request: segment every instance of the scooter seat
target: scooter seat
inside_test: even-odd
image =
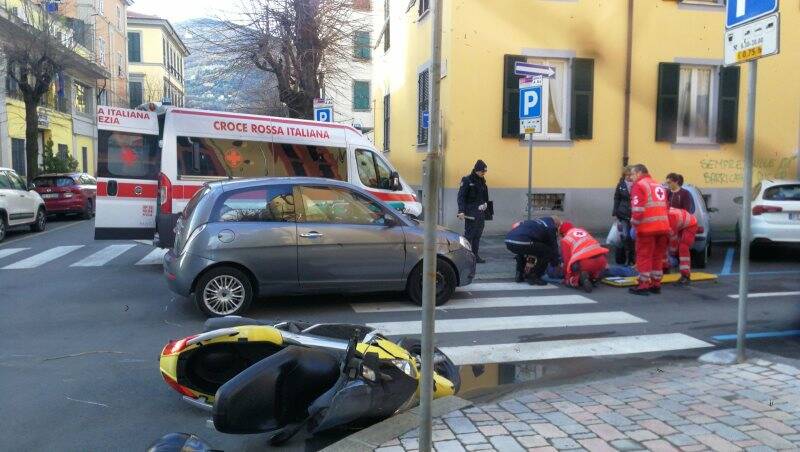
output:
[[[242,434],[274,431],[288,424],[300,422],[308,416],[308,408],[312,402],[335,384],[339,377],[339,360],[329,353],[324,351],[294,346],[290,346],[251,366],[223,385],[217,390],[213,412],[214,427],[220,432]]]

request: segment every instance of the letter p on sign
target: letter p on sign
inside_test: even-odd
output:
[[[520,89],[519,115],[520,119],[532,119],[541,117],[541,86],[535,86],[533,87]]]

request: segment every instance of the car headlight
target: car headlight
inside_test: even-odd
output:
[[[468,249],[466,250],[472,251],[471,247],[471,243],[463,236],[459,236],[459,242],[462,247]]]
[[[412,378],[416,378],[416,374],[415,369],[412,365],[408,360],[399,359],[395,359],[390,362],[394,365],[399,369]]]

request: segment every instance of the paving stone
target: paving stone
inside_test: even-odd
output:
[[[464,417],[465,415],[466,414],[459,410],[456,410],[441,416],[444,419],[455,417]]]
[[[591,439],[582,439],[578,441],[579,443],[589,451],[596,452],[614,452],[617,450],[612,447],[605,441],[599,438],[593,438]]]
[[[637,442],[630,439],[619,439],[621,440],[616,440],[609,442],[616,450],[623,451],[633,451],[642,449],[642,445]]]
[[[418,449],[419,447],[419,442],[418,438],[408,438],[410,439],[405,439],[401,440],[402,445],[405,449],[409,450],[414,449]]]
[[[483,411],[480,407],[474,406],[467,408],[461,410],[462,412],[470,414],[479,413],[483,413]]]
[[[532,448],[527,451],[529,452],[559,452],[554,447],[550,446],[546,446],[544,447]]]
[[[445,421],[454,434],[470,433],[477,432],[477,428],[475,426],[468,418],[464,417],[455,417],[451,418],[446,418]]]
[[[757,412],[763,412],[772,411],[772,408],[765,404],[754,400],[748,399],[740,399],[733,400],[737,404]]]
[[[794,376],[800,375],[800,369],[781,363],[772,364],[771,368],[775,371]]]
[[[626,435],[630,438],[636,441],[640,442],[657,439],[660,437],[648,429],[642,429],[633,431],[627,432],[626,431]]]
[[[461,452],[465,451],[464,447],[456,440],[451,440],[449,441],[444,441],[434,442],[433,445],[436,452]]]
[[[619,414],[612,412],[608,413],[600,413],[596,416],[598,417],[607,423],[617,427],[634,424],[631,420]]]
[[[540,447],[548,446],[549,444],[545,438],[540,435],[531,435],[527,436],[519,436],[515,439],[523,446],[527,448]]]
[[[730,414],[740,417],[744,419],[751,419],[761,417],[761,414],[755,411],[745,408],[730,411]]]
[[[651,451],[656,452],[678,452],[678,450],[665,440],[653,440],[642,443],[642,445]]]
[[[790,427],[781,422],[771,418],[761,418],[752,420],[753,423],[759,426],[779,435],[788,435],[797,433],[797,430]]]
[[[456,435],[457,438],[462,444],[467,445],[482,443],[485,443],[487,440],[485,436],[480,433],[467,433],[463,434]]]
[[[375,452],[405,452],[404,448],[400,446],[390,446],[388,447],[382,447],[375,449]]]
[[[416,428],[400,436],[401,439],[408,438],[418,438],[419,434],[419,430],[420,429]]]
[[[511,432],[531,431],[531,427],[527,423],[516,421],[518,422],[508,422],[503,424],[504,427]]]
[[[518,421],[519,419],[513,414],[508,412],[502,411],[500,412],[492,412],[491,415],[497,420],[501,422]]]
[[[483,444],[479,444],[471,445],[466,446],[466,450],[469,451],[493,451],[495,450],[490,443],[483,443]]]
[[[724,424],[720,423],[714,423],[705,425],[705,427],[728,441],[732,442],[745,440],[750,439],[747,435],[738,430]]]
[[[475,422],[475,425],[480,426],[496,425],[500,425],[500,423],[499,422],[495,420],[490,420],[492,421],[481,421]]]
[[[717,420],[725,424],[733,427],[737,427],[748,424],[749,422],[743,418],[733,415],[720,417]]]
[[[539,415],[531,412],[527,413],[521,413],[516,415],[520,420],[525,421],[541,420],[543,418]]]
[[[590,439],[595,438],[598,436],[597,435],[591,432],[586,432],[588,433],[580,433],[571,435],[572,438],[577,440],[584,439]]]
[[[530,424],[533,429],[540,435],[546,438],[554,438],[565,437],[568,435],[566,433],[557,427],[551,424]]]
[[[478,428],[482,434],[486,436],[507,435],[508,431],[501,425],[497,425],[493,426],[479,426]]]
[[[735,442],[735,445],[742,448],[746,448],[755,447],[761,445],[760,441],[750,439],[752,440],[748,440],[740,441]]]
[[[550,413],[542,414],[542,417],[546,419],[551,423],[557,426],[567,425],[576,423],[573,418],[563,413],[559,412]]]
[[[647,412],[646,413],[657,419],[664,421],[673,421],[681,419],[673,413],[662,408],[651,408],[643,411]]]
[[[648,420],[640,421],[638,424],[645,428],[660,436],[664,436],[677,433],[677,430],[663,422],[657,419]]]
[[[531,410],[523,404],[518,401],[514,400],[510,400],[499,403],[500,406],[504,408],[509,412],[514,414],[531,412]]]
[[[706,451],[710,450],[706,446],[702,444],[697,444],[699,445],[695,445],[685,446],[681,447],[681,451],[686,452],[697,452]]]
[[[606,424],[599,424],[587,427],[601,438],[607,441],[612,441],[618,439],[622,439],[626,437],[626,436],[614,427],[610,425]]]
[[[491,443],[498,451],[509,452],[524,452],[525,448],[520,445],[512,436],[494,436],[489,439]]]
[[[746,451],[749,452],[775,452],[775,449],[762,445],[758,446],[756,446],[747,448]]]
[[[711,433],[710,431],[702,426],[694,424],[689,424],[685,425],[676,427],[677,430],[684,434],[692,436]]]
[[[775,419],[779,421],[788,421],[797,419],[797,417],[793,415],[783,411],[779,411],[774,411],[763,413],[763,414],[771,418]]]
[[[490,421],[494,419],[489,414],[481,413],[470,413],[466,415],[468,416],[467,417],[474,422],[479,421]]]
[[[569,424],[560,426],[560,429],[567,433],[567,434],[571,435],[579,433],[586,433],[589,431],[585,427],[579,424],[572,423],[574,424]]]
[[[455,435],[449,430],[433,430],[431,436],[432,441],[445,441],[455,439]]]
[[[795,442],[800,442],[800,434],[794,434],[796,435],[791,435],[785,436],[785,439]]]
[[[728,413],[717,408],[717,407],[707,404],[693,404],[688,406],[693,410],[713,418],[717,418],[728,415]]]
[[[739,450],[739,448],[730,442],[719,436],[714,434],[709,434],[707,435],[699,435],[695,438],[699,441],[707,446],[713,450],[720,451],[730,451]]]
[[[669,435],[664,438],[676,446],[680,447],[692,445],[697,444],[697,441],[690,436],[685,434],[679,433],[680,434]]]
[[[754,424],[749,424],[747,425],[741,426],[737,428],[739,430],[743,432],[747,432],[760,429],[760,427]]]
[[[641,428],[638,424],[629,424],[631,425],[620,426],[616,428],[622,432],[626,432],[633,431],[637,430]]]

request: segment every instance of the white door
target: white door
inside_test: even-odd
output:
[[[0,210],[5,210],[10,225],[17,223],[19,221],[14,219],[19,211],[19,204],[17,200],[18,197],[15,188],[10,179],[5,171],[0,171]]]
[[[15,173],[11,172],[6,173],[11,185],[11,190],[8,191],[9,195],[5,198],[9,208],[9,225],[27,224],[34,221],[36,213],[36,207],[35,203],[31,202],[31,198],[24,180]]]

